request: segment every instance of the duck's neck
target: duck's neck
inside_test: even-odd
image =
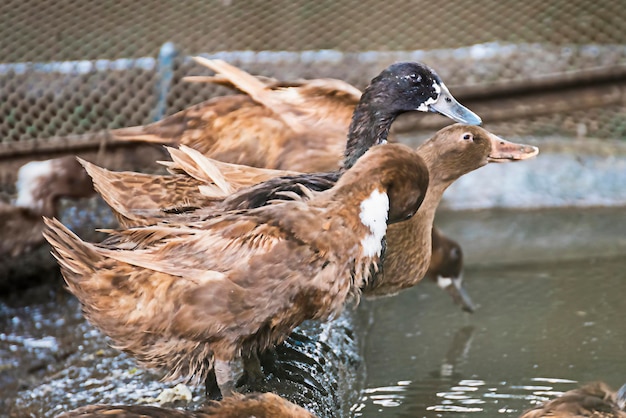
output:
[[[443,179],[438,175],[436,166],[427,163],[431,177],[425,197],[420,207],[414,216],[407,221],[389,225],[387,232],[387,246],[383,268],[383,274],[378,276],[367,291],[372,295],[384,295],[396,293],[404,288],[413,286],[423,278],[429,267],[432,251],[432,228],[436,210],[446,189],[454,181],[449,179]]]
[[[400,112],[389,110],[389,106],[383,106],[375,100],[369,101],[365,92],[361,100],[355,109],[349,130],[343,164],[343,169],[350,169],[358,159],[370,148],[375,145],[386,142],[392,124]]]

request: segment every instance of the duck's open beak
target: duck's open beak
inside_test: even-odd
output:
[[[438,98],[435,102],[428,105],[430,111],[438,113],[448,117],[457,122],[469,125],[481,125],[482,121],[480,117],[457,101],[452,95],[444,84],[440,84],[441,90]]]
[[[513,143],[505,140],[495,135],[490,134],[491,146],[491,151],[488,157],[488,162],[501,162],[523,160],[534,157],[539,153],[539,149],[537,147],[529,145]]]
[[[462,284],[462,278],[445,278],[438,275],[437,285],[441,288],[447,292],[452,298],[455,304],[459,305],[465,311],[471,313],[475,312],[475,306],[469,295],[466,291]]]

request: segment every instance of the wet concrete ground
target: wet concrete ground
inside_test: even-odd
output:
[[[462,244],[467,260],[465,276],[468,290],[480,309],[471,316],[460,311],[444,293],[428,282],[397,296],[363,302],[356,313],[361,327],[356,329],[365,367],[365,382],[348,373],[339,384],[352,411],[337,416],[515,417],[532,404],[590,380],[601,379],[617,388],[626,381],[623,357],[626,347],[626,328],[623,322],[626,261],[626,211],[620,208],[585,210],[443,212],[437,215],[439,227]],[[47,416],[88,403],[137,403],[173,385],[159,383],[157,374],[137,368],[133,360],[109,347],[104,337],[83,320],[77,302],[62,289],[58,280],[57,285],[37,288],[0,302],[0,411],[9,416]],[[180,401],[178,405],[189,409],[203,402],[203,388],[194,387],[192,402]]]

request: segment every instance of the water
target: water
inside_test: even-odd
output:
[[[466,258],[465,276],[468,289],[479,309],[472,315],[463,313],[433,283],[423,283],[394,297],[362,302],[357,312],[360,340],[365,366],[365,382],[345,379],[357,396],[348,392],[354,417],[517,417],[525,408],[592,380],[604,380],[615,389],[626,382],[626,330],[624,300],[626,293],[626,232],[626,210],[614,209],[519,212],[497,211],[449,213],[439,214],[439,226],[463,245]],[[88,403],[137,403],[147,398],[156,398],[163,389],[174,386],[157,382],[160,375],[137,368],[133,360],[109,347],[105,338],[83,320],[78,303],[58,285],[34,289],[18,298],[0,300],[0,410],[12,416],[47,416]],[[202,387],[192,388],[192,401],[178,401],[179,406],[193,408],[203,403]]]
[[[626,293],[625,261],[623,257],[548,264],[471,268],[466,273],[468,288],[480,308],[472,315],[455,311],[445,295],[433,286],[423,285],[392,298],[366,304],[373,314],[366,344],[367,381],[361,400],[355,408],[357,416],[476,417],[516,416],[535,403],[553,397],[582,383],[594,380],[604,380],[616,389],[626,382],[626,330],[624,300]]]

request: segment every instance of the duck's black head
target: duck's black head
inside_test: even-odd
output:
[[[386,142],[387,136],[392,123],[399,114],[412,111],[435,112],[448,117],[455,121],[471,125],[479,125],[482,121],[478,116],[460,104],[451,94],[439,76],[429,67],[421,63],[409,62],[404,62],[391,65],[374,78],[364,92],[355,110],[349,134],[344,164],[344,168],[349,168],[369,147]]]
[[[478,116],[460,104],[450,93],[447,87],[433,69],[424,64],[413,62],[394,63],[384,70],[376,77],[372,81],[364,93],[365,100],[384,105],[389,109],[398,113],[413,111],[427,111],[440,113],[457,122],[472,125],[480,125],[482,121]]]

